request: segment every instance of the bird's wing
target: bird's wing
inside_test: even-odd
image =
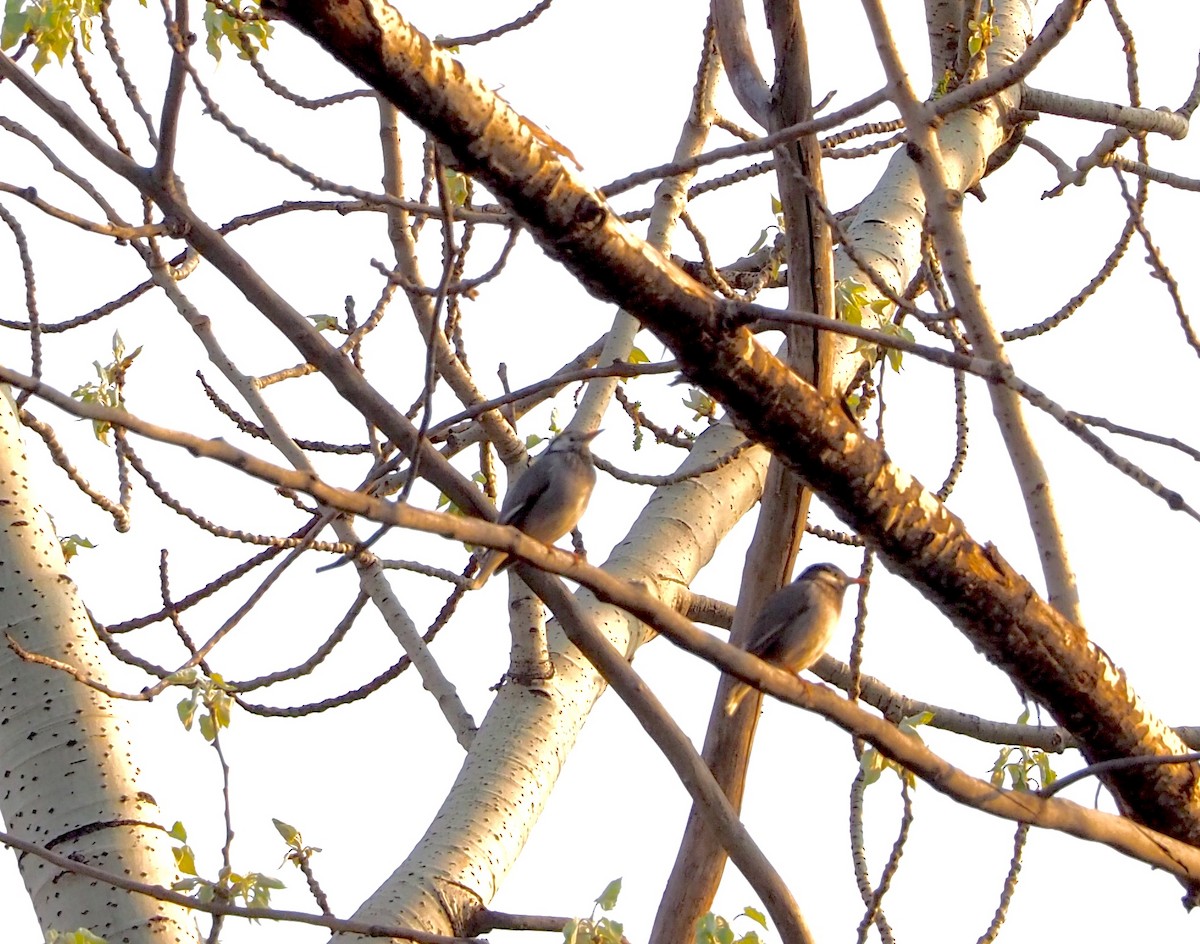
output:
[[[809,604],[804,601],[797,602],[795,594],[786,593],[793,588],[790,586],[783,591],[779,591],[770,597],[756,618],[750,638],[748,652],[762,658],[767,658],[780,647],[782,633],[786,627],[794,621],[800,619],[809,608]]]
[[[499,523],[520,528],[529,510],[551,485],[552,476],[536,476],[531,474],[534,466],[530,466],[506,495],[502,507]],[[535,485],[535,479],[540,481]]]

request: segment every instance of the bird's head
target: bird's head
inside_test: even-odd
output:
[[[806,581],[823,585],[842,593],[851,585],[861,585],[866,583],[865,579],[860,577],[852,578],[834,564],[826,563],[819,563],[806,568],[797,579],[797,582]]]
[[[566,430],[554,438],[547,449],[547,452],[587,452],[591,440],[595,438],[602,430],[585,431],[573,430]]]

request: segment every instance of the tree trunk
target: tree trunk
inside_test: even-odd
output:
[[[73,859],[143,883],[169,886],[177,877],[168,836],[153,797],[136,765],[122,704],[60,670],[25,660],[12,646],[77,667],[96,683],[103,683],[111,657],[98,638],[68,570],[53,525],[34,494],[16,407],[6,386],[0,390],[0,620],[7,643],[0,647],[0,754],[4,761],[2,807],[6,827],[16,836]],[[125,940],[175,942],[200,941],[195,922],[187,910],[141,895],[121,891],[23,854],[17,861],[43,931],[71,931],[83,926],[113,942]]]

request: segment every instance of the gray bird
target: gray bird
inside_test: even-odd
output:
[[[516,527],[530,537],[550,545],[574,528],[584,513],[596,481],[596,473],[588,444],[601,430],[587,432],[568,430],[558,435],[543,453],[534,460],[509,491],[502,505],[498,523]],[[493,573],[512,564],[506,552],[490,549],[482,559],[479,572],[472,583],[472,590],[481,587]]]
[[[793,582],[777,591],[768,598],[755,619],[744,646],[748,652],[774,665],[798,674],[816,662],[830,642],[838,621],[845,592],[849,585],[866,583],[862,578],[851,578],[835,565],[825,563],[809,566]],[[724,712],[731,716],[752,687],[740,682],[729,695]]]

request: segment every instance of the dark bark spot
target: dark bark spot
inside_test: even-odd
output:
[[[589,194],[577,204],[573,217],[576,225],[582,228],[591,229],[599,225],[606,215],[603,203]]]

